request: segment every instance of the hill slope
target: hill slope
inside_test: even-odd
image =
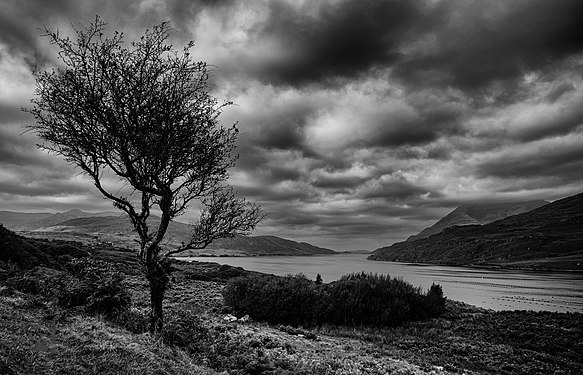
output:
[[[28,235],[69,240],[94,241],[108,242],[117,246],[133,248],[137,237],[129,220],[123,216],[105,212],[95,214],[74,210],[62,213],[52,214],[44,214],[40,217],[36,214],[11,213],[10,218],[4,225],[9,229],[23,231]],[[227,256],[257,256],[286,255],[290,256],[303,255],[336,254],[333,250],[319,247],[306,243],[302,243],[273,236],[236,236],[235,238],[214,240],[206,249],[189,251],[179,254],[183,256],[214,255]],[[187,241],[191,233],[191,226],[180,222],[171,222],[164,244],[167,248],[174,248]],[[31,220],[25,219],[28,214]]]
[[[485,225],[469,225],[447,228],[439,234],[413,241],[400,242],[388,247],[378,249],[367,259],[376,260],[428,263],[436,264],[498,266],[539,269],[566,269],[583,271],[583,194],[579,194],[549,204],[525,213],[508,217]]]
[[[0,224],[8,228],[15,228],[19,227],[23,224],[40,220],[45,219],[53,215],[49,213],[26,213],[7,211],[0,211]]]
[[[524,213],[550,203],[543,200],[509,203],[483,204],[464,205],[457,208],[441,219],[431,227],[427,228],[415,235],[410,236],[406,241],[413,241],[421,238],[425,238],[441,232],[446,228],[454,226],[487,224],[504,218],[513,215]]]
[[[274,236],[259,236],[251,237],[238,236],[231,239],[223,239],[213,242],[208,248],[213,250],[224,249],[238,250],[250,255],[304,255],[327,254],[336,254],[333,250],[319,247],[303,242],[298,242],[281,238]]]
[[[79,218],[98,217],[119,217],[121,213],[113,212],[97,212],[91,213],[82,211],[77,209],[67,211],[53,214],[49,213],[24,213],[8,211],[0,211],[0,224],[3,224],[4,226],[13,230],[35,230],[46,227],[52,226],[67,220]]]

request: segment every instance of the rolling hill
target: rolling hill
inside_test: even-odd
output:
[[[574,270],[583,271],[583,193],[553,202],[528,212],[509,217],[483,225],[467,225],[450,227],[437,234],[425,238],[397,243],[390,246],[377,249],[367,259],[376,260],[453,265],[474,265],[534,269],[563,270]]]
[[[49,213],[26,213],[7,211],[0,211],[0,224],[13,230],[35,230],[56,225],[67,220],[80,218],[97,217],[119,217],[121,213],[115,212],[101,212],[89,213],[76,209],[53,214]]]
[[[547,204],[550,202],[542,200],[509,203],[482,204],[462,205],[441,219],[432,226],[423,230],[418,234],[410,236],[406,241],[413,241],[421,238],[425,238],[441,232],[446,228],[454,226],[469,225],[476,225],[487,224],[504,218],[510,216],[527,212]]]
[[[52,214],[21,213],[5,211],[0,211],[0,223],[9,229],[17,231],[26,236],[30,236],[69,240],[77,240],[83,242],[105,242],[111,245],[133,248],[137,237],[128,219],[122,215],[111,212],[89,213],[77,210],[72,210],[67,212]],[[332,250],[319,247],[306,243],[302,243],[273,236],[235,236],[237,237],[216,240],[203,250],[190,250],[179,255],[182,256],[198,256],[202,255],[219,256],[235,256],[310,255],[337,254]],[[188,241],[191,231],[189,225],[179,222],[172,222],[167,233],[163,246],[170,248],[175,248],[184,242]]]

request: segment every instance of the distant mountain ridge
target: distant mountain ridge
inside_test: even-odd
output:
[[[404,262],[456,265],[498,266],[517,268],[557,270],[572,270],[583,271],[583,194],[577,194],[548,204],[524,213],[507,217],[484,225],[469,225],[449,227],[440,233],[413,241],[405,241],[375,250],[368,259]]]
[[[527,212],[540,207],[549,203],[548,201],[540,200],[508,203],[497,203],[481,204],[463,205],[458,207],[440,220],[432,226],[423,230],[418,234],[410,236],[406,241],[413,241],[421,238],[425,238],[441,232],[446,228],[455,226],[470,225],[481,225],[490,223],[504,218],[510,216]]]
[[[46,213],[23,213],[7,211],[0,211],[0,224],[11,230],[28,232],[37,236],[45,235],[63,239],[74,239],[77,234],[80,240],[93,240],[97,239],[120,246],[133,248],[137,237],[129,220],[125,216],[115,212],[107,212],[89,213],[78,210],[72,210],[54,214]],[[191,250],[178,254],[182,256],[197,256],[201,255],[222,256],[258,256],[281,255],[306,255],[337,254],[333,250],[319,247],[306,243],[289,240],[273,236],[236,236],[236,237],[216,240],[204,249],[200,250]],[[169,248],[175,248],[184,242],[188,241],[191,233],[190,225],[179,222],[171,222],[163,245]]]
[[[86,212],[76,209],[53,214],[49,213],[26,213],[7,211],[0,211],[0,224],[2,224],[6,227],[13,230],[34,230],[55,225],[64,221],[72,219],[92,217],[118,217],[122,214],[115,212]]]

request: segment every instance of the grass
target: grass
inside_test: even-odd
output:
[[[327,334],[348,337],[374,343],[380,355],[405,359],[426,369],[438,366],[454,373],[505,374],[583,374],[583,314],[541,312],[511,311],[495,312],[457,303],[448,303],[448,313],[445,317],[424,322],[413,322],[400,327],[381,330],[348,330],[341,328],[328,328]]]
[[[196,364],[185,352],[167,346],[147,334],[136,335],[107,323],[103,320],[96,317],[66,313],[62,315],[54,315],[54,307],[41,301],[32,299],[25,295],[11,293],[0,297],[0,373],[8,375],[13,374],[153,374],[161,375],[196,374],[216,374],[217,372],[207,367]]]

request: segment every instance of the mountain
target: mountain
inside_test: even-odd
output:
[[[472,265],[536,269],[561,270],[574,270],[583,271],[583,193],[553,202],[525,213],[515,215],[484,225],[467,225],[450,227],[435,235],[425,238],[397,243],[390,246],[377,249],[367,259],[376,260],[454,265]]]
[[[231,239],[230,238],[217,240],[210,244],[203,252],[207,253],[211,250],[234,250],[241,251],[247,255],[257,256],[268,255],[285,255],[294,256],[323,254],[337,254],[332,250],[315,246],[308,243],[289,240],[274,236],[237,236]]]
[[[64,240],[74,240],[84,242],[104,242],[121,247],[134,248],[137,237],[130,222],[125,216],[110,212],[90,213],[77,210],[73,210],[55,214],[31,214],[0,211],[0,221],[6,228],[22,232],[27,236],[42,237],[47,237]],[[198,256],[202,255],[219,256],[316,255],[321,254],[337,254],[332,250],[319,247],[306,243],[301,243],[273,236],[236,236],[236,237],[216,240],[203,250],[190,250],[179,255],[182,256]],[[176,248],[182,243],[188,241],[191,231],[191,226],[180,222],[171,222],[163,244],[166,248]]]
[[[440,220],[432,226],[423,230],[418,234],[410,236],[406,241],[413,241],[421,238],[425,238],[441,232],[446,228],[454,226],[487,224],[504,218],[510,216],[527,212],[547,204],[550,202],[542,200],[531,201],[510,203],[483,204],[463,205],[458,207]]]
[[[67,220],[78,218],[97,217],[120,216],[120,213],[114,212],[103,212],[89,213],[76,209],[54,214],[48,213],[25,213],[6,211],[0,211],[0,224],[3,224],[4,226],[13,230],[36,230],[38,229],[52,226]]]
[[[37,221],[48,218],[54,214],[47,213],[26,213],[7,211],[0,211],[0,224],[1,224],[8,228],[13,228],[18,227],[23,224],[29,222],[33,221]]]

